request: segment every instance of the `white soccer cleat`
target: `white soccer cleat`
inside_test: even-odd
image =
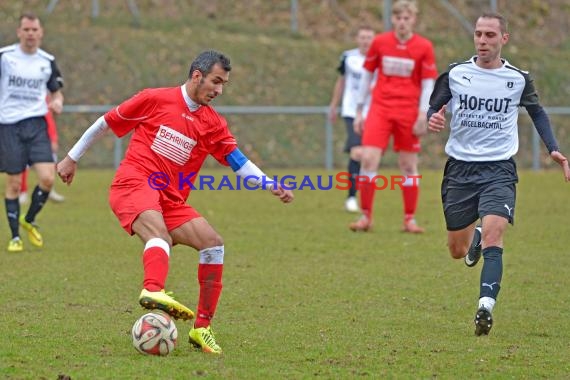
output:
[[[65,197],[54,190],[52,190],[51,192],[50,190],[49,196],[48,196],[51,201],[56,203],[60,203],[65,201]]]

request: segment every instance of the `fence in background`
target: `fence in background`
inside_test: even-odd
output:
[[[338,149],[335,145],[334,127],[328,118],[328,107],[324,106],[320,107],[314,106],[217,106],[216,110],[227,117],[234,115],[299,115],[322,116],[322,126],[324,130],[322,161],[323,165],[326,170],[332,170],[335,166],[335,153]],[[112,105],[67,105],[63,108],[65,113],[86,113],[101,114],[107,111],[113,107]],[[533,127],[533,131],[530,144],[532,152],[531,167],[535,170],[541,169],[541,142],[539,137]],[[113,162],[115,167],[117,167],[122,158],[124,150],[123,144],[121,139],[115,137],[113,145]],[[545,107],[547,113],[551,116],[559,115],[566,116],[570,116],[570,107]],[[342,136],[336,136],[337,141],[344,138],[344,132]],[[300,151],[294,154],[302,154]]]
[[[470,22],[466,20],[459,10],[447,0],[439,0],[446,10],[461,23],[465,30],[470,33],[473,33],[473,27]],[[298,0],[290,0],[290,28],[292,32],[297,33],[299,30],[299,24],[298,19],[299,7]],[[382,13],[384,26],[384,30],[388,30],[391,29],[391,11],[393,0],[383,0],[383,11]],[[141,22],[141,16],[135,0],[126,0],[128,8],[133,17],[134,24],[139,27]],[[98,17],[100,12],[100,5],[99,0],[91,0],[91,17],[94,19]],[[50,0],[45,10],[47,14],[53,13],[60,0]],[[490,10],[496,12],[498,8],[497,0],[488,0]]]

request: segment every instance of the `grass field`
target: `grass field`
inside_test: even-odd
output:
[[[559,172],[521,172],[515,226],[507,231],[502,290],[494,313],[495,325],[489,337],[474,337],[472,320],[476,307],[480,266],[472,270],[449,258],[439,196],[440,172],[423,172],[421,201],[418,219],[429,231],[421,236],[401,235],[401,193],[387,190],[378,194],[375,231],[356,235],[346,228],[354,216],[343,212],[344,191],[297,191],[295,203],[285,206],[263,191],[194,191],[190,201],[225,238],[226,254],[223,292],[214,327],[224,355],[216,358],[193,350],[186,340],[190,325],[178,321],[179,343],[173,354],[164,358],[141,356],[130,345],[130,328],[143,311],[136,303],[142,280],[141,243],[123,233],[107,204],[107,190],[112,171],[80,170],[72,188],[58,187],[69,199],[62,205],[49,204],[39,218],[46,243],[41,251],[28,246],[22,254],[1,253],[1,268],[0,379],[57,379],[61,373],[75,379],[301,379],[312,378],[335,379],[364,378],[444,379],[467,378],[561,379],[570,377],[570,288],[568,244],[569,190]],[[167,287],[194,309],[197,297],[197,254],[189,249],[174,247]],[[4,216],[0,221],[2,246],[8,242],[8,227]],[[324,173],[299,170],[274,174],[315,175]],[[232,171],[209,171],[218,176]]]

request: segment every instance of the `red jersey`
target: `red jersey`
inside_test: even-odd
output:
[[[105,121],[118,137],[122,137],[132,130],[134,131],[123,160],[114,179],[115,184],[122,178],[141,177],[148,181],[151,174],[159,172],[167,177],[170,183],[162,192],[171,200],[185,202],[191,190],[188,181],[193,183],[205,159],[210,154],[223,165],[229,165],[225,157],[237,147],[236,140],[228,129],[226,120],[210,106],[200,106],[196,111],[191,112],[183,95],[184,87],[160,88],[143,90],[104,115]]]
[[[394,31],[389,31],[376,36],[368,50],[364,66],[368,71],[373,72],[378,69],[377,80],[372,96],[372,102],[377,103],[382,107],[393,109],[411,108],[415,111],[419,106],[419,99],[421,92],[421,80],[426,79],[435,79],[437,75],[434,50],[431,41],[417,34],[413,34],[409,40],[403,43],[398,40]]]

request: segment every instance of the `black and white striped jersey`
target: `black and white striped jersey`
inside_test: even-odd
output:
[[[496,69],[483,69],[475,64],[476,56],[467,61],[450,65],[448,70],[437,79],[430,101],[430,111],[439,111],[443,105],[448,104],[447,110],[452,112],[450,127],[450,134],[445,150],[448,155],[456,159],[466,161],[496,161],[510,159],[518,150],[518,107],[523,106],[527,108],[540,107],[538,97],[534,87],[533,81],[528,73],[513,66],[503,59],[503,65]]]
[[[46,96],[48,91],[55,92],[63,86],[63,79],[53,56],[40,49],[33,54],[27,54],[21,50],[19,44],[14,44],[0,49],[0,124],[12,124],[31,117],[44,116],[47,112]]]

